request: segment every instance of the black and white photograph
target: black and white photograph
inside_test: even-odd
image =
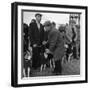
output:
[[[17,51],[15,52],[18,52],[17,57],[17,61],[12,61],[16,64],[14,69],[14,71],[16,67],[17,76],[15,72],[13,77],[16,81],[18,83],[14,85],[20,84],[24,86],[25,85],[33,85],[37,83],[42,84],[46,83],[48,86],[48,83],[52,83],[59,82],[56,84],[67,82],[65,83],[74,82],[80,82],[87,81],[86,79],[87,71],[86,67],[87,63],[86,50],[86,34],[87,30],[86,21],[87,16],[86,15],[86,7],[73,6],[69,6],[57,5],[57,8],[53,5],[41,4],[43,5],[35,4],[34,4],[14,3],[13,7],[14,12],[19,12],[16,14],[14,13],[15,17],[13,15],[13,21],[16,25],[15,30],[17,30],[12,32],[16,32],[15,40],[17,40],[16,47],[18,47]],[[16,8],[15,10],[14,8],[15,6]]]
[[[80,75],[80,17],[81,13],[68,13],[64,12],[58,13],[50,13],[44,12],[46,13],[41,12],[23,11],[23,28],[23,32],[22,36],[23,40],[23,54],[22,69],[22,77],[28,77],[41,76],[45,76],[62,75]]]

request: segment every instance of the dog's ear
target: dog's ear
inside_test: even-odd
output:
[[[53,56],[52,54],[48,54],[48,58],[50,59],[54,57]]]

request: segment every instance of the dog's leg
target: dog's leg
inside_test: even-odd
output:
[[[52,59],[53,67],[54,69],[55,67],[55,63],[54,59]]]
[[[66,63],[67,62],[66,58],[66,54],[65,56],[64,54],[63,63]]]
[[[68,58],[68,62],[72,61],[71,60],[72,53],[71,53]]]
[[[52,67],[52,63],[50,59],[50,67],[52,70],[53,65]]]
[[[23,76],[26,77],[25,69],[23,69]]]
[[[44,71],[46,68],[46,64],[44,64]]]
[[[30,75],[30,68],[28,66],[28,78]]]
[[[68,61],[69,63],[70,61],[70,56],[69,54]]]
[[[62,65],[64,62],[64,57],[62,57]]]
[[[62,58],[62,64],[66,63],[65,60],[65,54]]]
[[[42,71],[43,67],[43,63],[40,68],[40,71]]]

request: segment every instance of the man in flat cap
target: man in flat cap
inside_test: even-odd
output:
[[[49,49],[46,50],[47,53],[49,53],[53,54],[53,57],[55,62],[55,66],[54,73],[57,74],[61,74],[62,70],[62,68],[61,64],[62,58],[64,54],[65,49],[64,48],[64,42],[62,36],[61,36],[59,31],[55,28],[52,27],[52,23],[50,21],[46,21],[44,24],[45,28],[49,33],[48,34],[48,39]]]
[[[38,13],[37,14],[36,12],[35,17],[38,16],[42,17],[42,14]]]
[[[35,16],[36,20],[35,18],[35,22],[34,22],[29,25],[30,33],[30,39],[31,45],[33,49],[32,63],[32,67],[36,69],[40,66],[40,53],[38,47],[39,46],[42,44],[44,37],[44,28],[42,24],[40,23],[42,18],[42,15],[40,13],[36,13]]]

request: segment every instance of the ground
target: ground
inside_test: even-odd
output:
[[[62,63],[62,74],[60,75],[79,75],[80,73],[80,60],[77,60],[75,59],[69,62],[66,62]],[[53,69],[48,68],[47,67],[45,71],[44,69],[41,73],[39,69],[35,70],[34,69],[31,76],[50,76],[55,74],[52,73]]]

